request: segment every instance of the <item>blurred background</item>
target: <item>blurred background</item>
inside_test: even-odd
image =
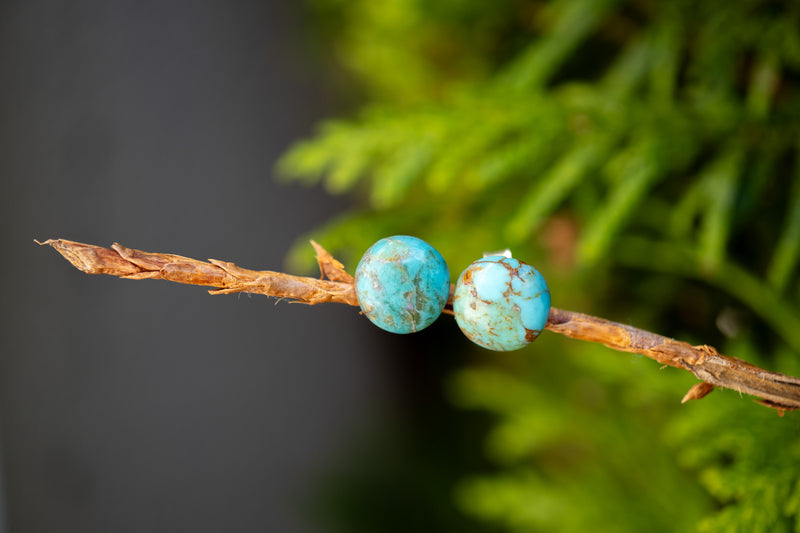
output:
[[[796,531],[800,522],[800,420],[795,412],[782,416],[731,391],[717,391],[701,401],[679,404],[695,377],[638,357],[547,333],[519,353],[489,353],[468,343],[448,316],[412,337],[379,332],[351,307],[289,305],[254,296],[210,296],[200,287],[86,276],[31,239],[59,238],[231,261],[245,267],[317,275],[307,238],[315,238],[352,270],[364,249],[391,234],[417,234],[442,252],[454,278],[485,250],[508,248],[546,275],[555,306],[586,312],[699,344],[787,374],[800,375],[800,92],[800,5],[790,1],[650,1],[314,0],[227,3],[4,2],[0,8],[0,123],[5,283],[0,377],[3,527],[10,531],[475,531]]]
[[[278,185],[271,179],[273,163],[294,139],[311,131],[311,123],[337,108],[299,2],[189,2],[11,2],[0,3],[0,172],[2,176],[4,297],[0,399],[4,525],[13,532],[76,531],[325,531],[316,515],[318,486],[364,432],[393,414],[401,400],[394,369],[398,348],[362,321],[355,309],[335,306],[308,307],[243,296],[211,297],[201,288],[161,283],[126,283],[115,279],[82,275],[48,248],[38,248],[32,240],[60,237],[107,246],[116,241],[139,249],[225,259],[252,268],[282,270],[290,242],[348,206],[348,201],[311,189]]]

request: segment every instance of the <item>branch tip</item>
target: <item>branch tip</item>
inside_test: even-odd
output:
[[[689,391],[685,394],[681,401],[682,404],[687,402],[691,400],[696,400],[701,399],[709,394],[714,390],[714,386],[709,383],[705,382],[700,382],[691,387]]]
[[[343,264],[337,260],[323,247],[313,240],[309,240],[316,253],[316,257],[322,277],[327,277],[330,281],[353,284],[353,278],[345,269]]]

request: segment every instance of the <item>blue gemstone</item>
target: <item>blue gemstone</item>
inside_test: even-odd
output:
[[[499,256],[490,256],[475,261],[460,275],[455,288],[453,307],[456,320],[463,333],[472,341],[488,349],[499,351],[510,351],[524,347],[535,339],[543,329],[548,317],[551,303],[549,289],[542,275],[531,266],[516,259]]]
[[[441,313],[448,299],[450,287],[450,276],[448,266],[440,253],[423,240],[410,236],[393,236],[378,241],[363,255],[356,269],[355,278],[356,295],[363,313],[378,327],[394,333],[410,333],[419,331],[432,324]]]

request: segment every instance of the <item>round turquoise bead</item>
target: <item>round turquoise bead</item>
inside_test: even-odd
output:
[[[524,347],[535,339],[543,329],[548,317],[551,303],[549,289],[542,275],[531,266],[516,259],[499,256],[490,256],[475,261],[460,275],[455,288],[453,307],[456,320],[463,333],[472,341],[488,349],[499,351],[510,351]]]
[[[419,331],[432,324],[441,313],[448,299],[450,286],[450,276],[448,266],[440,253],[423,240],[410,236],[393,236],[378,241],[363,255],[356,269],[355,278],[355,292],[362,311],[375,325],[387,331],[404,334]]]

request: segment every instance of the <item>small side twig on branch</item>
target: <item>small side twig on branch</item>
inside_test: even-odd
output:
[[[116,243],[107,248],[61,239],[51,239],[37,244],[52,246],[78,269],[89,274],[106,274],[128,279],[162,279],[181,283],[214,287],[209,294],[254,293],[301,302],[311,305],[330,302],[358,306],[351,275],[346,272],[343,265],[312,240],[323,279],[294,276],[278,272],[248,270],[229,262],[212,259],[205,262],[177,255],[145,252],[124,247]],[[800,408],[800,378],[765,370],[739,359],[720,354],[712,346],[695,346],[646,331],[592,316],[551,307],[546,329],[576,339],[601,343],[616,350],[641,354],[663,364],[689,371],[700,380],[683,398],[683,402],[704,397],[716,387],[727,388],[759,398],[759,403],[782,412]],[[452,292],[446,310],[452,312]]]

